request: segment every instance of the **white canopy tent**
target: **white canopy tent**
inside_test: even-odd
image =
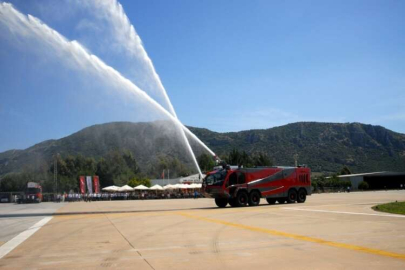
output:
[[[152,190],[163,190],[163,187],[157,184],[153,186],[149,189]]]
[[[134,191],[134,188],[131,187],[127,185],[125,185],[119,188],[118,189],[119,192],[129,192]]]
[[[163,187],[164,190],[171,189],[176,189],[176,185],[173,185],[169,184]]]
[[[113,185],[114,186],[109,186],[102,189],[104,191],[114,192],[118,191],[120,187]]]
[[[135,187],[134,190],[148,190],[149,188],[143,185],[139,185]]]

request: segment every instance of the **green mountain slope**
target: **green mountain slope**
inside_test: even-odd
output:
[[[300,122],[264,130],[255,130],[227,133],[213,133],[207,130],[197,129],[191,129],[198,137],[209,144],[218,153],[226,153],[234,147],[249,153],[263,151],[273,158],[274,164],[289,165],[294,165],[293,154],[298,153],[300,163],[309,165],[313,171],[323,171],[336,172],[346,165],[356,172],[389,170],[398,171],[405,171],[405,135],[393,132],[382,127],[355,123],[328,123]]]
[[[388,130],[380,126],[365,125],[358,123],[327,123],[301,122],[263,130],[254,130],[226,133],[213,132],[207,129],[189,127],[189,129],[220,156],[227,153],[234,148],[250,153],[259,152],[266,152],[273,160],[276,165],[294,165],[293,154],[299,154],[299,164],[307,164],[313,171],[324,172],[337,172],[346,164],[354,172],[380,171],[384,170],[399,171],[405,171],[405,135]],[[56,152],[63,156],[80,154],[97,158],[104,156],[111,150],[128,150],[132,152],[141,168],[146,168],[155,161],[161,155],[167,155],[179,158],[183,162],[191,165],[191,161],[184,146],[181,142],[179,133],[171,123],[161,121],[152,123],[139,123],[117,122],[91,126],[62,139],[45,141],[24,150],[12,150],[0,153],[0,175],[32,168],[38,168],[50,163]],[[192,144],[197,154],[202,153],[202,148]]]

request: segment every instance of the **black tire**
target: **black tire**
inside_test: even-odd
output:
[[[243,207],[247,205],[249,199],[248,196],[247,192],[242,191],[238,193],[236,198],[236,202],[238,207]]]
[[[215,202],[218,207],[222,208],[226,207],[227,203],[228,205],[228,200],[225,198],[215,198]]]
[[[295,189],[291,189],[290,191],[289,189],[287,200],[288,203],[295,203],[297,200],[298,195],[296,190]]]
[[[272,205],[276,203],[276,199],[272,198],[266,198],[266,200],[268,203],[268,204]]]
[[[286,203],[287,199],[285,198],[281,198],[277,199],[277,200],[279,204],[283,204]]]
[[[236,198],[230,198],[232,199],[228,199],[230,200],[228,201],[230,206],[233,207],[237,207],[238,206],[236,200]]]
[[[300,189],[298,193],[297,202],[300,203],[304,203],[306,201],[306,197],[307,193],[305,189]]]
[[[255,190],[253,191],[249,194],[249,201],[248,199],[249,206],[256,206],[260,204],[260,199],[261,197],[259,192]]]

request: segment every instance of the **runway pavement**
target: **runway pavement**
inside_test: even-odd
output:
[[[16,236],[20,233],[26,230],[39,221],[45,217],[53,214],[57,210],[65,205],[64,203],[56,203],[24,204],[11,204],[0,204],[0,246]]]
[[[68,203],[59,209],[54,217],[31,236],[0,260],[0,269],[19,269],[23,268],[40,269],[72,269],[76,268],[89,269],[104,268],[157,269],[239,269],[243,268],[282,269],[405,269],[405,216],[376,212],[371,209],[374,204],[396,201],[405,201],[405,191],[378,191],[349,193],[317,194],[310,196],[305,204],[266,205],[264,199],[259,207],[230,208],[218,209],[211,199],[188,199],[145,201],[126,201],[81,203]]]

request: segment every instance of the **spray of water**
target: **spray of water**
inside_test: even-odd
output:
[[[151,79],[156,84],[158,92],[163,95],[164,101],[168,107],[170,113],[177,119],[177,116],[173,106],[167,94],[167,92],[159,76],[156,71],[152,61],[148,55],[142,43],[142,41],[126,14],[121,4],[115,0],[110,1],[100,0],[96,0],[89,5],[89,1],[77,0],[80,5],[85,7],[89,6],[89,9],[93,11],[96,16],[102,18],[110,23],[113,29],[112,33],[119,46],[122,46],[127,53],[132,57],[140,59],[142,64],[151,75]],[[180,128],[180,134],[199,173],[201,176],[201,172],[197,160],[183,129]]]
[[[4,24],[13,34],[28,38],[34,38],[38,41],[42,42],[48,46],[60,56],[60,58],[68,62],[75,67],[79,67],[86,71],[94,74],[108,83],[112,84],[118,88],[124,90],[137,98],[141,98],[153,106],[159,111],[168,117],[178,126],[194,139],[212,155],[215,156],[215,153],[211,150],[175,117],[136,85],[124,77],[117,71],[106,64],[96,56],[91,54],[80,44],[76,41],[70,41],[65,38],[56,31],[47,26],[38,19],[30,15],[26,16],[14,9],[12,5],[7,3],[0,3],[0,22]],[[189,145],[189,151],[192,151]]]

